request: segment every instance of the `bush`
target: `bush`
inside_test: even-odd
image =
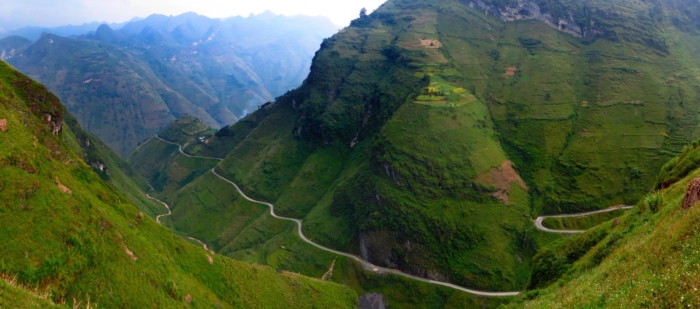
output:
[[[663,204],[663,197],[661,193],[659,192],[654,192],[647,195],[644,200],[644,205],[648,207],[652,212],[656,213]]]

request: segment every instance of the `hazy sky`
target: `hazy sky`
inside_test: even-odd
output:
[[[336,24],[344,26],[359,15],[359,11],[364,7],[371,11],[380,6],[386,0],[244,0],[91,0],[0,0],[0,30],[8,30],[28,26],[52,27],[71,24],[81,24],[94,21],[119,22],[127,21],[135,17],[144,17],[155,13],[169,15],[176,15],[190,11],[214,18],[228,17],[240,15],[247,16],[251,13],[258,14],[268,10],[278,14],[291,15],[320,15],[329,17]]]

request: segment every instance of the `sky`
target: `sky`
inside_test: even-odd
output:
[[[152,14],[177,15],[187,12],[193,12],[213,18],[219,18],[257,14],[269,10],[277,14],[294,15],[326,16],[339,26],[346,26],[353,19],[358,17],[360,11],[364,6],[371,12],[382,4],[386,0],[353,0],[349,1],[331,0],[213,0],[0,0],[0,31],[16,29],[27,26],[52,27],[64,25],[78,25],[95,21],[112,23],[124,22],[136,17],[146,17]]]

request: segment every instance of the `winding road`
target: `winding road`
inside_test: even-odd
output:
[[[522,293],[518,291],[510,292],[497,292],[479,291],[462,287],[454,284],[422,278],[405,273],[399,270],[377,266],[369,262],[358,256],[328,248],[313,242],[304,235],[302,227],[302,220],[275,215],[274,205],[270,203],[255,200],[249,197],[242,191],[238,185],[217,173],[215,167],[210,171],[217,177],[233,186],[242,197],[251,202],[267,206],[270,208],[270,213],[274,218],[296,223],[299,236],[305,242],[321,250],[349,258],[356,261],[361,264],[364,269],[379,274],[392,274],[427,283],[447,287],[475,295],[490,297],[505,297],[516,296]],[[620,209],[630,209],[634,206],[616,206],[608,209],[579,214],[550,216],[540,216],[535,221],[536,227],[542,231],[556,233],[581,233],[586,231],[556,230],[547,229],[542,225],[542,221],[547,218],[581,217],[594,214],[608,212]],[[155,137],[162,141],[179,147],[179,152],[187,157],[222,161],[224,159],[218,158],[197,156],[189,155],[183,151],[183,146],[163,139],[156,135]],[[156,219],[160,223],[160,217],[170,215],[171,211],[168,205],[149,196],[148,197],[161,203],[168,209],[168,214],[158,216]]]
[[[251,202],[269,206],[272,217],[282,220],[296,222],[298,233],[301,239],[307,243],[324,251],[347,257],[356,261],[362,265],[364,269],[380,274],[384,274],[388,273],[432,284],[439,285],[455,289],[472,294],[482,296],[496,297],[517,296],[521,292],[488,292],[469,289],[452,284],[423,278],[410,275],[395,269],[391,269],[377,266],[355,255],[334,250],[320,245],[308,239],[304,234],[302,230],[302,221],[297,219],[283,217],[275,214],[273,204],[268,203],[255,200],[249,197],[233,182],[218,174],[215,169],[212,169],[212,173],[224,181],[232,185],[239,193],[242,197]]]
[[[495,297],[501,297],[516,296],[522,293],[518,291],[512,292],[495,292],[479,291],[466,288],[453,284],[414,276],[395,269],[386,268],[377,266],[355,255],[331,249],[318,244],[308,239],[304,234],[302,228],[302,221],[297,219],[283,217],[275,214],[274,205],[270,203],[255,200],[249,197],[242,191],[238,185],[217,173],[215,167],[210,171],[217,177],[233,186],[243,198],[251,202],[267,206],[270,208],[270,214],[275,218],[282,220],[291,221],[296,223],[299,236],[305,242],[321,250],[349,258],[356,261],[361,264],[364,269],[370,271],[380,274],[392,274],[401,276],[423,282],[436,285],[444,286],[468,293],[480,296]],[[219,158],[195,156],[187,154],[183,150],[183,146],[163,139],[156,135],[156,138],[166,143],[178,146],[180,153],[188,157],[193,158],[208,159],[222,161],[223,159]],[[171,212],[168,205],[160,201],[149,196],[149,198],[153,199],[163,204],[168,210],[168,214],[157,217],[169,215]]]
[[[156,138],[166,143],[174,145],[179,147],[179,152],[184,155],[191,158],[208,159],[212,160],[223,161],[223,159],[221,158],[208,157],[200,156],[193,156],[188,154],[183,151],[183,146],[176,143],[171,142],[164,139],[163,139],[157,135],[155,135]],[[187,144],[186,142],[185,147]]]
[[[588,212],[576,214],[555,215],[549,216],[542,216],[538,217],[535,221],[535,226],[540,230],[546,232],[553,233],[570,234],[583,233],[587,230],[554,230],[546,228],[542,224],[545,219],[552,218],[562,218],[583,217],[591,215],[610,212],[618,210],[622,210],[631,209],[636,206],[629,206],[619,205],[621,206],[616,206],[606,209]]]

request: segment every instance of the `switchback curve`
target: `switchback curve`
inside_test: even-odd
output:
[[[545,219],[550,218],[561,218],[582,217],[597,214],[615,211],[616,210],[627,209],[631,209],[636,206],[628,206],[620,205],[601,210],[594,211],[576,214],[555,215],[549,216],[542,216],[538,217],[535,221],[535,225],[538,229],[542,231],[551,233],[570,234],[584,233],[587,230],[554,230],[546,228],[542,224]]]

